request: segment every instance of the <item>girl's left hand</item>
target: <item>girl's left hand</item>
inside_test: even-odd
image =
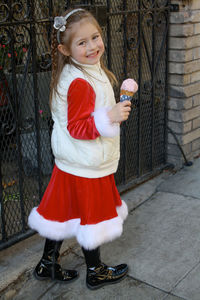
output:
[[[127,101],[120,102],[118,103],[107,113],[109,118],[112,124],[113,123],[119,123],[128,119],[131,109],[131,102],[126,100]]]

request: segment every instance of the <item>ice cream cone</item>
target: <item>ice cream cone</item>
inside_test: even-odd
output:
[[[121,86],[120,93],[120,100],[121,102],[126,100],[131,101],[133,96],[137,91],[138,90],[138,86],[136,82],[135,81],[135,80],[129,78],[129,79],[124,80]]]

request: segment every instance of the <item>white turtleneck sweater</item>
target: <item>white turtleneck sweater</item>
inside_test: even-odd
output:
[[[55,158],[55,162],[58,168],[68,173],[79,176],[89,178],[97,178],[106,176],[116,172],[118,166],[119,156],[119,123],[111,124],[106,112],[116,104],[115,100],[113,90],[109,80],[104,71],[101,68],[99,63],[95,65],[80,65],[87,73],[83,72],[72,65],[66,65],[61,74],[58,86],[58,90],[59,94],[55,94],[52,100],[52,116],[54,123],[52,135],[52,148]]]

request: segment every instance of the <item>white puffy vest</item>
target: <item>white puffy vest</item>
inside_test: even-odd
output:
[[[67,97],[68,89],[73,80],[77,78],[81,78],[87,80],[93,88],[96,94],[95,107],[95,111],[103,107],[111,107],[116,104],[112,87],[104,71],[100,68],[100,64],[94,65],[82,65],[86,71],[90,76],[86,75],[79,69],[71,65],[66,65],[61,74],[58,86],[58,92],[52,100],[52,116],[54,123],[51,140],[53,153],[55,157],[55,162],[58,168],[68,173],[82,177],[93,178],[97,178],[106,176],[116,172],[118,166],[119,156],[119,135],[112,138],[100,136],[94,140],[83,140],[72,138],[67,129]]]

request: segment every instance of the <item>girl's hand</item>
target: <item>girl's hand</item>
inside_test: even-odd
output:
[[[113,123],[119,123],[128,119],[131,109],[131,102],[126,100],[127,101],[117,103],[111,110],[107,112],[109,118],[112,124]]]

